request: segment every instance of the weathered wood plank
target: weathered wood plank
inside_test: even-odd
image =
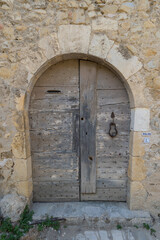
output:
[[[125,180],[118,180],[104,179],[105,180],[101,179],[99,180],[98,178],[97,183],[97,187],[98,189],[111,188],[125,188],[127,184],[127,181]]]
[[[35,179],[34,183],[34,187],[33,196],[35,201],[58,201],[78,201],[79,199],[79,182],[77,181],[65,181],[67,182],[58,181],[50,182],[52,181],[44,182],[46,181],[41,182],[37,182]]]
[[[78,86],[79,81],[79,77],[78,70],[79,72],[78,65],[78,60],[69,60],[67,61],[63,61],[56,64],[52,66],[44,72],[37,82],[36,85],[37,86],[73,86],[77,85]]]
[[[78,157],[79,155],[79,129],[80,131],[79,124],[79,111],[75,111],[72,117],[73,127],[73,136],[72,147],[72,151],[77,153]],[[78,161],[79,163],[79,158]]]
[[[50,181],[52,180],[53,182],[57,180],[62,180],[60,181],[65,182],[67,180],[77,180],[79,176],[78,174],[78,170],[77,168],[73,169],[66,170],[62,169],[47,168],[43,169],[39,166],[39,169],[33,167],[33,172],[34,176],[33,179],[36,179],[38,181]]]
[[[41,91],[39,89],[43,90],[44,95],[44,99],[42,95],[39,99],[33,99],[30,108],[30,112],[33,111],[42,111],[40,110],[47,111],[49,110],[54,111],[59,111],[73,109],[79,109],[79,89],[77,88],[76,90],[72,91],[72,88],[64,89],[66,90],[61,93],[55,94],[46,94],[47,95],[45,99],[45,97],[46,90],[42,88],[43,89],[39,88],[38,89],[37,91]],[[38,94],[42,94],[40,93],[37,93],[36,98]],[[34,95],[34,92],[33,93]]]
[[[95,200],[112,201],[126,201],[127,183],[127,175],[129,152],[129,142],[130,120],[130,111],[128,95],[125,89],[123,84],[116,75],[105,68],[100,66],[97,73],[97,119],[96,142],[97,166],[97,192],[91,196],[87,195],[81,198],[85,200],[89,200],[93,199]],[[109,130],[110,124],[113,120],[111,118],[111,113],[114,112],[115,117],[115,121],[118,132],[118,135],[114,138],[109,137]]]
[[[61,133],[67,132],[72,130],[72,117],[73,113],[71,112],[56,112],[56,113],[49,111],[48,112],[44,111],[45,112],[38,112],[30,113],[30,129],[33,130],[52,130],[58,132],[63,132]]]
[[[64,97],[65,97],[72,100],[73,99],[74,101],[74,98],[79,99],[79,87],[77,86],[54,86],[44,87],[42,86],[38,87],[35,86],[32,92],[31,100],[35,100],[50,99],[54,98],[54,99],[58,101],[62,99],[63,101]]]
[[[127,193],[126,188],[107,188],[103,189],[97,189],[97,190],[96,194],[81,194],[81,200],[84,201],[94,201],[92,200],[99,201],[126,201],[126,197]]]
[[[33,166],[33,183],[34,187],[33,192],[33,201],[79,201],[79,154],[77,141],[79,141],[79,76],[78,61],[64,61],[49,68],[38,80],[32,92],[29,114],[30,112],[30,125],[31,147]]]
[[[91,62],[85,61],[80,61],[80,120],[80,138],[81,160],[81,193],[95,193],[96,191],[96,136],[96,106],[97,102],[96,97],[96,80],[97,68],[97,64]]]
[[[52,131],[46,130],[47,131],[43,130],[39,131],[30,131],[31,140],[31,144],[32,146],[31,151],[36,152],[49,152],[55,150],[60,151],[71,151],[72,149],[72,133],[68,131],[68,132],[63,133],[59,134],[59,132]],[[67,129],[66,130],[67,132]]]
[[[59,153],[57,152],[51,151],[53,152],[46,152],[48,153],[42,152],[36,153],[32,153],[33,165],[33,167],[38,168],[40,166],[45,169],[45,167],[49,168],[48,167],[56,169],[56,168],[58,169],[62,168],[63,169],[72,169],[78,166],[78,161],[77,157],[78,157],[76,152],[64,152],[60,151]]]
[[[96,138],[97,140],[97,154],[99,157],[102,153],[103,156],[104,154],[112,156],[115,155],[116,158],[118,154],[120,156],[125,156],[129,154],[129,136],[121,136],[117,135],[115,138],[111,138],[108,134],[107,132],[102,134],[97,134]]]
[[[107,116],[110,116],[110,113],[113,112],[116,114],[114,115],[121,115],[125,117],[126,118],[127,116],[127,119],[130,118],[130,108],[129,103],[121,103],[113,104],[109,104],[105,103],[107,104],[102,106],[97,105],[97,111],[98,115],[97,115],[98,117],[100,113],[104,113],[109,115]]]
[[[125,89],[119,89],[117,90],[98,90],[97,93],[97,98],[98,106],[104,106],[110,104],[117,104],[128,103],[129,100],[128,99],[127,93]]]
[[[98,78],[97,85],[97,90],[100,89],[124,89],[124,86],[120,79],[111,71],[105,67],[100,65],[98,65],[97,74],[97,80]]]
[[[112,156],[108,155],[104,155],[100,154],[100,156],[97,156],[97,169],[100,168],[104,169],[107,168],[112,168],[116,169],[121,168],[127,168],[128,166],[128,156],[122,156],[116,155]]]
[[[97,179],[105,179],[120,180],[125,179],[126,181],[127,177],[127,169],[123,168],[119,169],[109,168],[101,169],[103,168],[97,168]]]
[[[127,120],[121,119],[117,117],[115,121],[116,127],[116,128],[118,131],[118,136],[120,136],[124,135],[128,136],[130,131],[130,119],[125,119]],[[108,134],[109,132],[110,126],[111,121],[112,123],[112,119],[110,118],[105,119],[106,117],[102,115],[101,114],[101,118],[97,119],[97,134]]]

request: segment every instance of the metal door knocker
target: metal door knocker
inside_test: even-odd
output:
[[[118,133],[115,122],[114,121],[115,115],[113,111],[111,114],[111,118],[113,119],[111,123],[110,122],[109,135],[113,138],[114,136],[115,138]]]

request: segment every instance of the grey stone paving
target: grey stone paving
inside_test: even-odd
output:
[[[114,223],[112,224],[119,222],[126,225],[142,224],[143,222],[151,224],[152,223],[152,219],[149,213],[145,211],[133,211],[129,210],[126,203],[120,203],[122,202],[117,203],[103,202],[74,202],[64,203],[60,202],[62,203],[34,203],[32,208],[35,214],[34,213],[33,219],[35,220],[44,219],[46,214],[50,216],[61,218],[66,218],[67,221],[71,223],[79,223],[84,221],[85,219],[88,223],[90,222],[92,223],[93,221],[100,224],[101,227],[103,223]]]
[[[62,230],[58,233],[54,230],[53,229],[49,229],[46,235],[41,236],[43,240],[156,240],[154,239],[158,240],[158,238],[152,237],[148,231],[141,229],[136,230],[132,228],[130,228],[122,230],[110,229],[112,230],[99,230],[87,229],[89,230],[84,229],[80,230],[80,227],[76,226],[68,226],[68,228],[64,230]]]
[[[149,213],[145,211],[130,211],[128,208],[126,203],[94,202],[68,202],[64,203],[34,203],[32,208],[34,212],[33,220],[37,220],[44,219],[46,215],[55,217],[60,218],[65,218],[66,222],[62,224],[61,229],[58,233],[52,229],[46,230],[46,232],[43,232],[38,240],[156,240],[154,239],[160,240],[160,238],[156,238],[150,235],[149,231],[145,230],[141,227],[144,223],[153,224],[153,220]],[[121,224],[122,228],[121,230],[117,230],[117,224]],[[139,228],[134,227],[135,223]],[[65,223],[68,228],[65,228]]]

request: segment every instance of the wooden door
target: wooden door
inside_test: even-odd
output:
[[[33,171],[33,201],[79,201],[79,123],[79,66],[78,61],[73,61],[65,61],[57,64],[51,67],[40,77],[35,86],[32,93],[30,105],[30,130],[32,155]]]
[[[90,144],[90,149],[95,147],[95,155],[93,159],[94,163],[94,170],[96,167],[96,171],[88,171],[88,179],[92,179],[96,190],[91,193],[81,191],[81,200],[83,201],[87,200],[116,201],[126,201],[127,193],[127,175],[129,152],[129,137],[130,115],[129,101],[127,93],[124,86],[118,77],[108,69],[100,65],[86,61],[82,61],[80,65],[80,80],[82,83],[80,89],[80,96],[84,96],[83,89],[84,87],[86,90],[90,89],[90,81],[94,82],[94,88],[95,86],[94,95],[92,92],[92,100],[88,96],[87,100],[91,102],[85,108],[90,109],[94,122],[93,127],[90,125],[88,131],[94,131],[90,135],[94,138],[87,141],[82,139],[80,144],[81,152],[85,153],[84,149],[87,144]],[[112,120],[111,115],[113,111],[118,132],[117,136],[113,138],[109,136],[109,127]],[[85,159],[81,159],[81,170],[84,171],[85,167],[89,166],[85,169],[89,169],[91,162],[89,158],[90,152],[88,151],[89,155]],[[83,101],[81,100],[81,108],[83,108]],[[83,127],[82,123],[84,120],[80,122],[80,126]],[[92,69],[93,67],[95,70],[94,75]],[[81,172],[81,176],[84,174]],[[83,185],[83,180],[81,180],[81,181]],[[84,157],[82,153],[80,154]],[[89,118],[90,114],[88,114]]]
[[[31,144],[33,168],[33,185],[34,183],[33,198],[34,201],[82,201],[91,200],[114,201],[126,201],[127,187],[127,171],[128,165],[130,112],[128,96],[124,86],[118,77],[108,69],[98,64],[88,61],[69,60],[57,64],[49,68],[38,80],[33,90],[30,103],[30,126]],[[109,126],[112,121],[111,114],[114,111],[116,126],[119,134],[113,138],[109,136]]]

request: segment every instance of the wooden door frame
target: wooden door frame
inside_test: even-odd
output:
[[[133,182],[131,177],[132,171],[133,154],[136,143],[135,140],[135,131],[142,131],[138,129],[138,124],[139,124],[136,117],[136,114],[138,114],[138,109],[141,115],[142,113],[143,107],[137,109],[136,106],[134,97],[134,93],[135,89],[131,87],[133,85],[129,83],[119,71],[110,63],[101,58],[86,54],[72,53],[70,53],[68,54],[59,55],[44,63],[32,77],[31,75],[30,83],[26,92],[25,91],[24,106],[23,112],[24,120],[24,136],[23,147],[25,155],[25,158],[27,162],[26,172],[30,176],[26,182],[25,180],[25,191],[19,191],[19,193],[27,197],[28,201],[32,202],[32,194],[33,190],[32,183],[32,171],[31,158],[30,143],[29,126],[28,111],[31,93],[33,88],[35,84],[38,79],[42,74],[45,71],[52,65],[65,60],[71,60],[75,59],[88,60],[93,62],[98,63],[106,67],[116,74],[117,75],[118,75],[122,82],[123,82],[129,97],[131,113],[130,144],[129,152],[130,156],[128,174],[129,178],[128,179],[128,183],[127,200],[129,208],[132,209],[132,202],[134,201],[136,192],[134,190]],[[147,114],[145,110],[144,108],[144,112]],[[137,130],[135,130],[136,128],[137,126]]]

